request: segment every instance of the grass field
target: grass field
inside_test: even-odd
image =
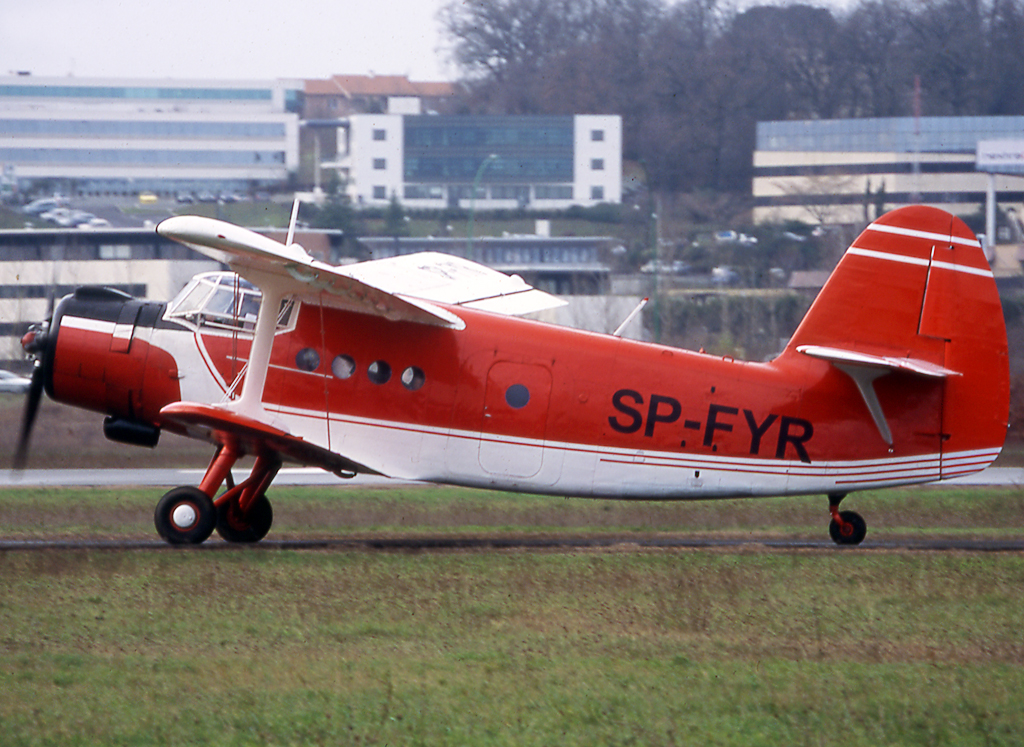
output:
[[[428,533],[511,532],[638,533],[681,532],[704,535],[827,538],[827,500],[822,496],[682,502],[619,501],[551,497],[437,486],[354,489],[339,480],[339,487],[272,487],[268,493],[275,511],[271,538]],[[1024,492],[1011,488],[970,488],[922,487],[852,494],[842,505],[862,512],[868,523],[868,539],[925,536],[962,537],[1019,537],[1024,531]],[[0,536],[8,538],[59,537],[154,537],[153,510],[164,488],[0,488]]]
[[[623,548],[565,553],[432,553],[302,552],[249,548],[209,552],[13,551],[0,554],[0,731],[4,745],[286,744],[449,745],[962,745],[1019,744],[1024,725],[1023,557],[1005,553],[932,554],[850,550],[778,552],[640,551]],[[740,533],[823,536],[824,499],[673,504],[635,504],[531,497],[452,489],[348,490],[274,489],[275,536],[354,533],[573,531]],[[152,536],[151,512],[159,490],[0,491],[0,534],[9,535]],[[964,491],[883,491],[851,499],[879,536],[913,533],[1019,537],[1024,513],[1014,490]]]

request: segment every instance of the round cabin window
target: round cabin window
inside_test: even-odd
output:
[[[303,348],[296,356],[296,365],[300,370],[312,372],[316,370],[320,363],[320,355],[312,348]]]
[[[526,406],[529,402],[530,394],[526,386],[519,384],[513,384],[506,389],[505,397],[507,404],[514,409],[520,409]]]
[[[414,366],[409,366],[403,372],[401,376],[401,381],[404,387],[411,391],[415,391],[421,388],[425,382],[425,375],[421,368]]]
[[[390,380],[391,376],[391,368],[389,364],[382,360],[377,360],[370,364],[367,370],[367,374],[370,380],[374,383],[380,385],[384,384]]]
[[[331,366],[332,372],[335,377],[342,380],[350,378],[356,370],[356,364],[353,358],[347,355],[339,355],[334,358]]]

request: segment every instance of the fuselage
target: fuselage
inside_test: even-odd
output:
[[[882,438],[852,380],[827,362],[803,355],[784,355],[769,363],[751,363],[462,308],[452,309],[466,324],[459,330],[387,319],[306,302],[294,304],[276,333],[263,400],[264,409],[289,433],[392,477],[563,495],[661,499],[846,492],[859,489],[929,481],[984,469],[1000,451],[988,435],[943,424],[945,382],[888,376],[874,384],[892,431],[892,446]],[[164,428],[159,409],[174,401],[229,402],[242,390],[252,335],[245,323],[212,325],[170,314],[166,305],[111,299],[66,299],[54,317],[53,372],[47,387],[52,397],[126,420]]]

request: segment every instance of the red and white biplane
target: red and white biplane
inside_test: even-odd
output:
[[[290,240],[284,244],[224,222],[185,215],[164,220],[156,231],[229,266],[232,271],[198,275],[170,304],[141,301],[109,289],[84,287],[59,302],[50,320],[24,335],[23,347],[36,361],[18,457],[21,464],[43,388],[54,400],[105,413],[104,432],[115,441],[154,446],[163,429],[210,441],[217,449],[200,485],[174,488],[157,503],[156,530],[170,543],[201,543],[216,529],[227,541],[254,542],[266,536],[273,518],[266,492],[283,462],[315,465],[343,477],[361,473],[424,481],[565,496],[663,500],[821,493],[829,497],[832,539],[854,545],[866,535],[863,518],[838,506],[850,491],[941,480],[982,470],[1000,454],[1007,426],[1009,378],[1005,327],[996,285],[979,243],[962,221],[935,208],[916,206],[896,210],[871,223],[845,254],[783,352],[771,362],[746,362],[521,319],[521,315],[561,303],[520,280],[454,256],[426,253],[336,267],[317,261]],[[229,470],[242,455],[256,456],[250,477],[234,485]]]

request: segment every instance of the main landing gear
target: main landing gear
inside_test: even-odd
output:
[[[829,506],[832,519],[829,525],[829,533],[833,541],[840,545],[856,545],[861,543],[866,535],[866,523],[860,515],[853,511],[839,511],[839,504],[847,494],[829,494]]]
[[[249,478],[235,486],[231,480],[230,469],[240,455],[235,444],[226,444],[218,449],[199,487],[183,486],[171,490],[160,499],[155,510],[154,519],[157,531],[161,537],[171,544],[200,544],[210,536],[215,529],[227,542],[254,543],[266,536],[273,522],[273,511],[265,493],[281,466],[279,458],[273,453],[259,454]],[[211,498],[226,480],[229,488],[216,499]]]

